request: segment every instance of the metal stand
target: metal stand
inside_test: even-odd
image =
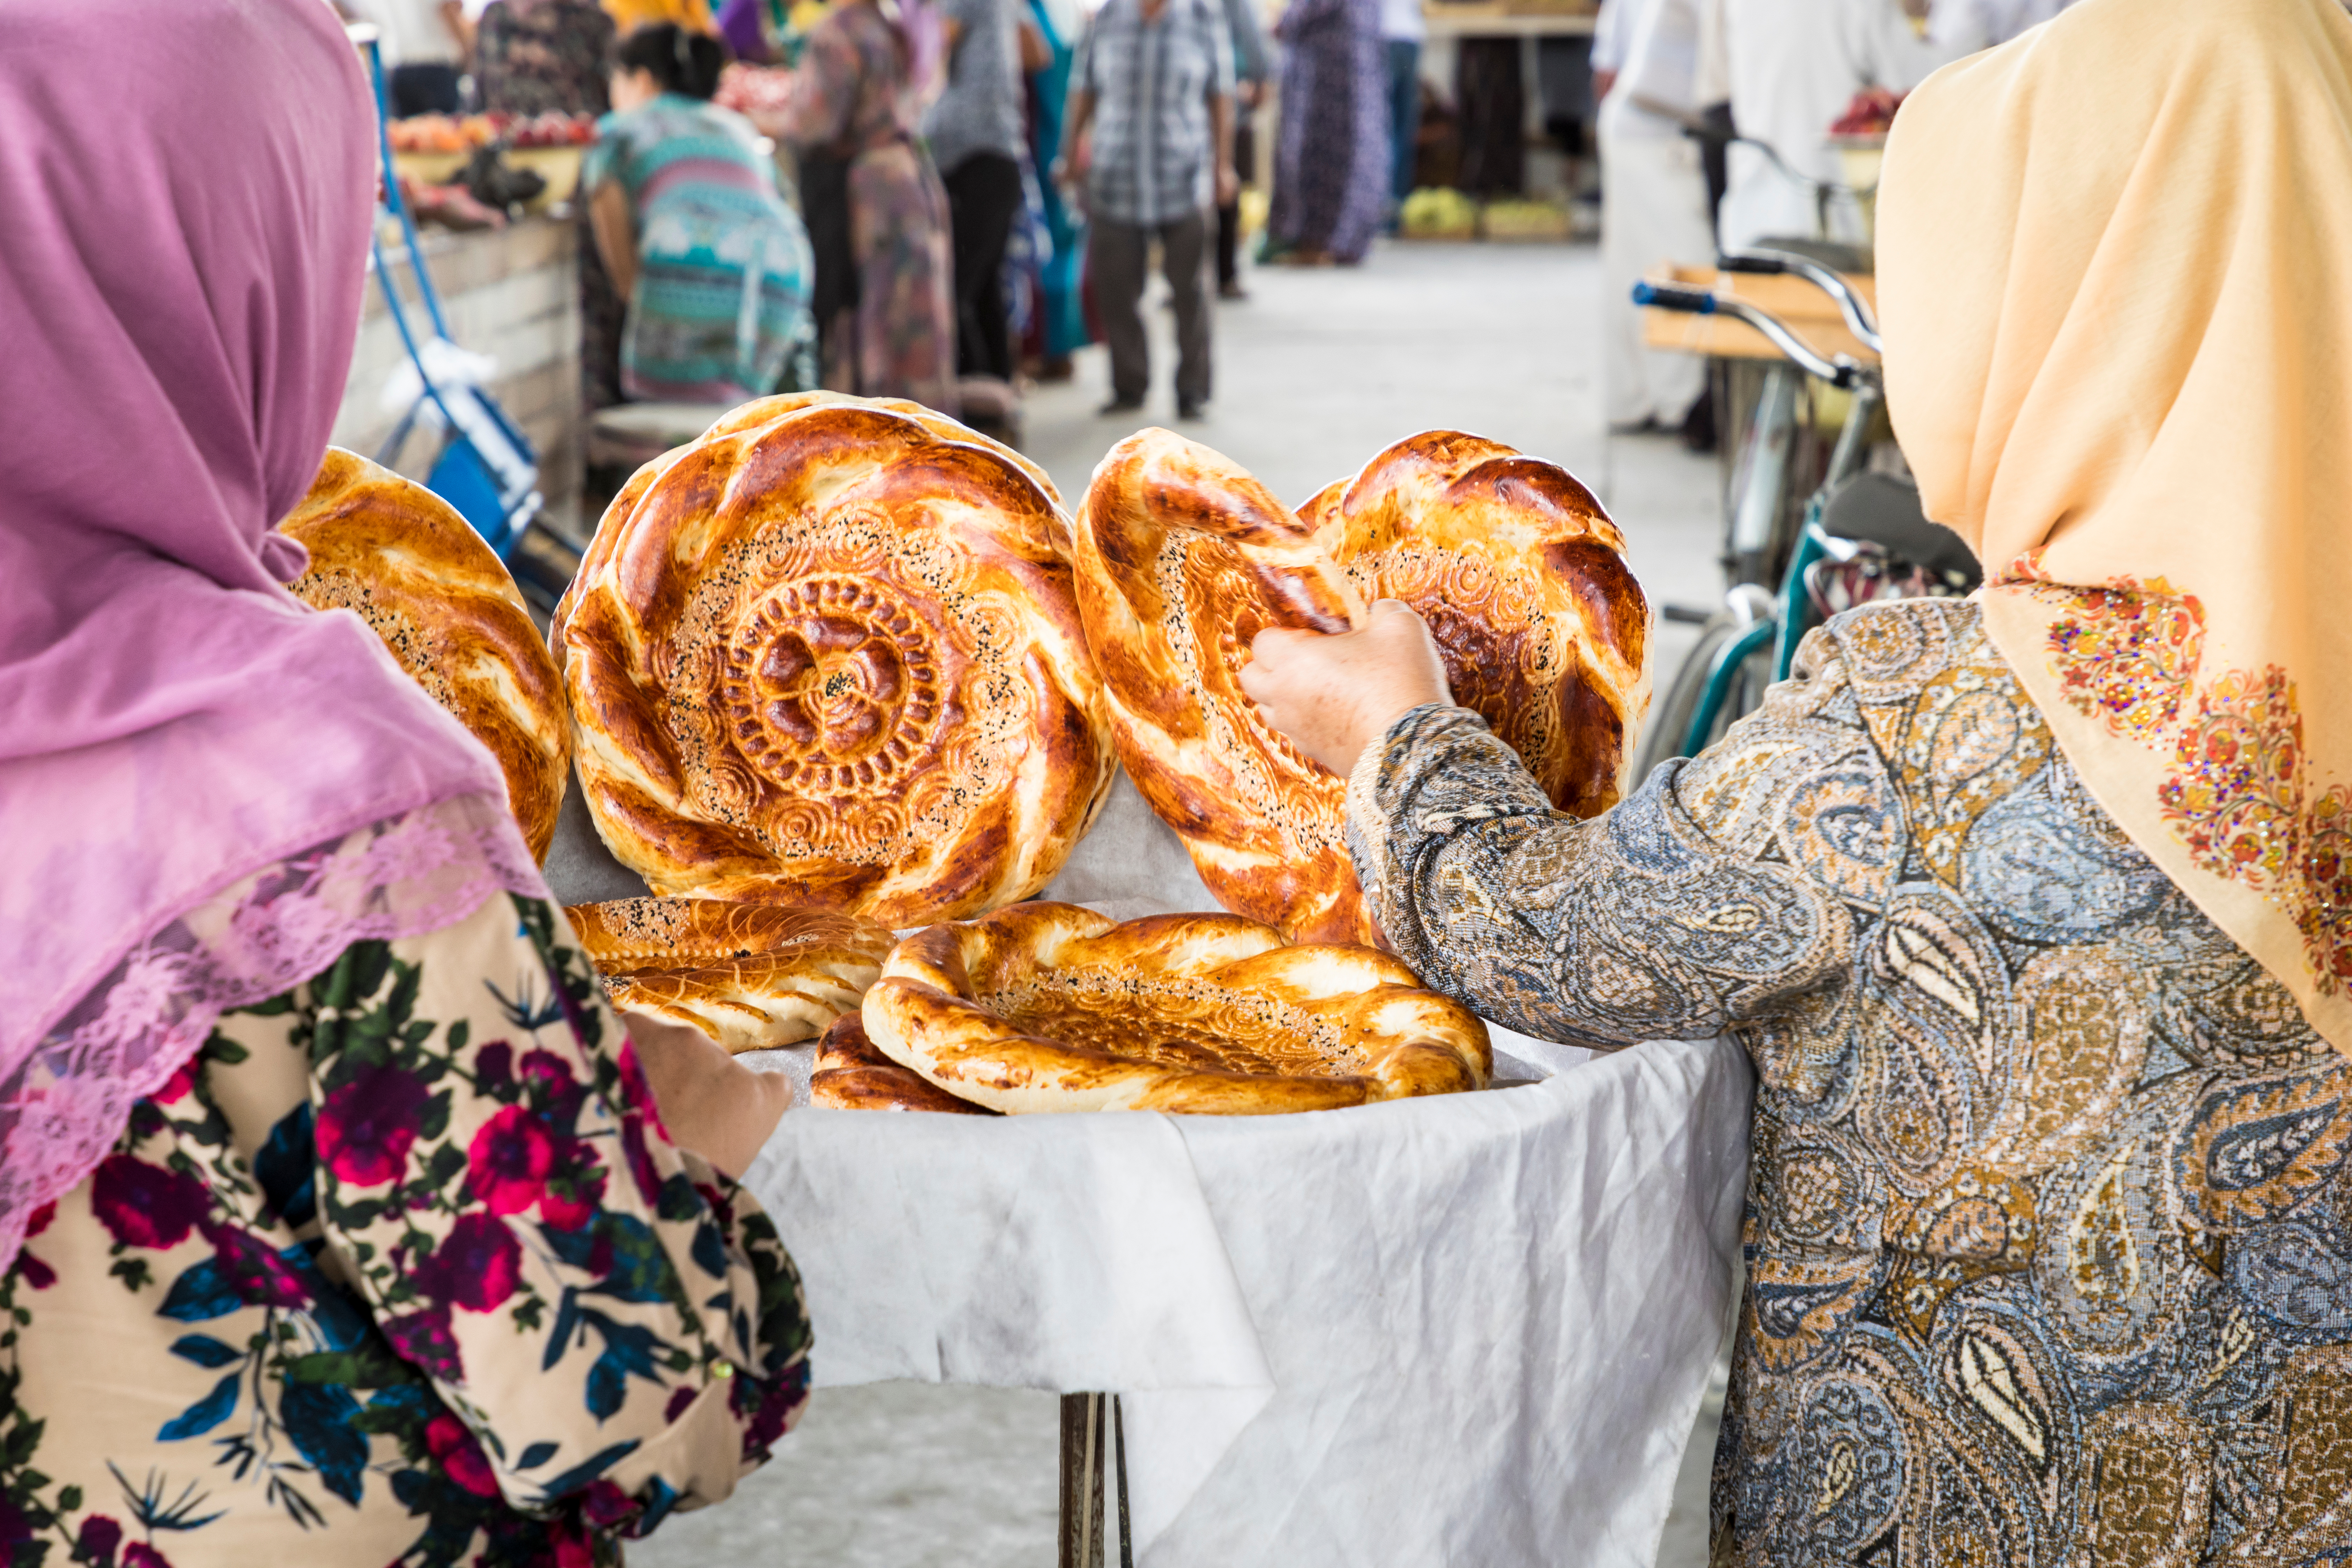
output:
[[[1122,1412],[1117,1395],[1086,1392],[1063,1395],[1061,1404],[1060,1518],[1057,1568],[1107,1568],[1106,1478],[1116,1493],[1118,1568],[1133,1568]]]

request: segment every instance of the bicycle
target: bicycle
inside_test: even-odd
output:
[[[1698,642],[1678,669],[1637,753],[1634,776],[1643,779],[1662,761],[1695,755],[1761,703],[1766,688],[1789,677],[1801,636],[1831,613],[1869,598],[1972,589],[1977,563],[1957,537],[1926,520],[1914,486],[1866,471],[1870,432],[1885,405],[1877,369],[1846,355],[1824,356],[1770,313],[1748,301],[1706,289],[1644,282],[1633,290],[1636,304],[1687,314],[1727,316],[1755,328],[1779,352],[1738,460],[1727,517],[1728,588],[1724,609],[1704,622]],[[1783,498],[1803,376],[1848,392],[1853,399],[1824,473],[1792,534]],[[1843,278],[1808,257],[1775,249],[1759,249],[1718,258],[1722,273],[1798,277],[1828,293],[1853,336],[1874,353],[1882,346],[1874,314]],[[1847,568],[1841,584],[1828,568]]]

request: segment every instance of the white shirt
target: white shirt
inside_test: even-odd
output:
[[[1726,0],[1698,0],[1698,25],[1694,96],[1702,108],[1728,102],[1731,93],[1727,36]]]
[[[1383,40],[1419,42],[1425,37],[1426,26],[1422,0],[1380,0],[1380,33]]]
[[[1628,115],[1623,131],[1678,137],[1704,105],[1696,93],[1700,17],[1698,0],[1648,0],[1629,42],[1613,93],[1626,97]]]
[[[460,43],[442,15],[440,0],[361,0],[357,6],[380,28],[382,58],[387,67],[435,63],[457,65],[461,53]]]
[[[1906,91],[1969,48],[1920,38],[1895,0],[1726,0],[1725,34],[1733,116],[1740,135],[1768,143],[1791,170],[1822,183],[1840,183],[1843,173],[1829,129],[1861,89],[1874,86]],[[1811,236],[1818,229],[1816,197],[1808,187],[1780,174],[1758,149],[1734,145],[1730,158],[1732,180],[1722,217],[1726,247],[1742,247],[1766,235]],[[1833,205],[1832,227],[1846,230],[1837,237],[1858,237],[1860,222],[1850,203]]]
[[[1591,68],[1597,72],[1619,72],[1623,67],[1633,30],[1653,0],[1603,0],[1594,24],[1595,29],[1590,57]]]

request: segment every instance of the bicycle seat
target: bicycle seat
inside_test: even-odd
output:
[[[1925,517],[1916,484],[1886,474],[1864,473],[1847,481],[1830,498],[1821,516],[1821,528],[1832,537],[1874,543],[1908,563],[1932,572],[1962,574],[1973,583],[1981,579],[1978,560],[1956,533]]]

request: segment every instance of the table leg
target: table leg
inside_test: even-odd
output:
[[[1120,1568],[1133,1568],[1133,1556],[1131,1548],[1128,1477],[1123,1428],[1123,1410],[1118,1395],[1111,1395],[1109,1401],[1114,1438],[1113,1449],[1117,1500],[1118,1531]]]
[[[1102,1457],[1102,1409],[1105,1396],[1097,1393],[1064,1394],[1061,1401],[1060,1508],[1058,1568],[1104,1568]]]
[[[1120,1568],[1133,1568],[1122,1413],[1118,1396],[1087,1392],[1061,1396],[1059,1568],[1106,1568],[1108,1547],[1106,1511],[1106,1469],[1116,1490],[1118,1560]]]

